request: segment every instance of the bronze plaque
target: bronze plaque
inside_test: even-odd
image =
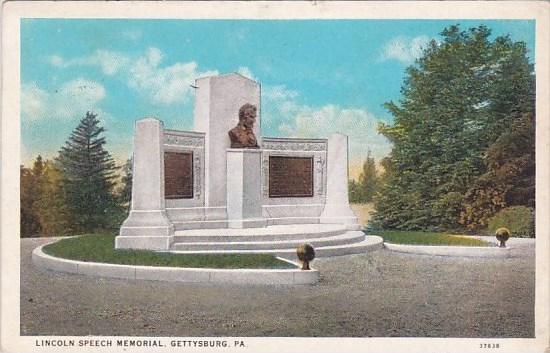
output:
[[[313,197],[313,157],[298,157],[276,156],[269,156],[269,197]]]
[[[193,198],[193,152],[164,152],[164,167],[165,189],[165,199],[172,199]]]

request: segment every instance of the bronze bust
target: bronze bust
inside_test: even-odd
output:
[[[253,126],[256,120],[257,109],[254,105],[247,103],[242,106],[239,110],[239,122],[236,127],[235,127],[228,132],[231,142],[231,148],[259,148],[256,137],[253,132]]]

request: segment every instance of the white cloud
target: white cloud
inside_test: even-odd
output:
[[[104,74],[112,76],[117,73],[128,62],[128,58],[122,54],[105,50],[96,50],[91,56],[76,58],[67,60],[58,55],[51,55],[48,59],[51,65],[61,68],[65,68],[73,66],[95,66],[100,68]]]
[[[267,99],[277,101],[284,101],[296,98],[298,96],[298,92],[289,89],[284,85],[278,85],[274,86],[269,86],[264,88],[262,95]]]
[[[48,102],[48,94],[38,86],[34,81],[29,84],[23,84],[21,90],[21,113],[24,118],[25,116],[27,120],[35,120],[43,117],[44,113],[46,110],[46,105]]]
[[[136,58],[132,58],[119,53],[105,50],[97,50],[91,56],[66,59],[58,55],[53,55],[48,58],[50,64],[56,67],[63,68],[74,66],[92,66],[99,67],[105,75],[119,75],[132,88],[147,98],[153,103],[163,105],[186,103],[193,93],[191,86],[198,77],[217,75],[218,71],[199,71],[197,63],[193,61],[187,62],[178,62],[169,66],[161,66],[165,55],[158,48],[150,47],[144,54]],[[241,74],[252,75],[249,69],[245,67],[240,67]]]
[[[184,63],[180,62],[164,67],[159,66],[164,56],[158,48],[149,48],[146,54],[138,59],[129,69],[129,86],[143,93],[147,94],[154,103],[166,105],[186,102],[191,96],[193,91],[191,85],[197,77],[217,75],[218,71],[211,71],[199,72],[197,69],[197,63],[193,61]]]
[[[424,49],[430,41],[429,37],[425,35],[421,35],[413,38],[402,36],[395,37],[384,46],[381,56],[382,60],[397,60],[407,64],[411,63],[422,55]]]
[[[133,41],[138,41],[142,36],[142,32],[143,31],[135,29],[137,30],[128,30],[121,32],[121,36],[124,40],[125,39]]]
[[[391,145],[389,141],[377,132],[377,125],[380,120],[373,114],[363,108],[353,107],[344,107],[334,104],[328,104],[318,107],[303,105],[298,102],[299,93],[284,86],[268,86],[263,89],[264,104],[262,108],[262,124],[276,128],[278,137],[327,138],[336,131],[349,136],[349,145],[350,167],[355,168],[363,162],[369,150],[375,158],[380,159],[387,155],[391,149]]]
[[[101,111],[97,104],[104,99],[106,95],[105,88],[99,83],[81,78],[67,82],[52,91],[46,91],[40,87],[34,82],[22,85],[21,94],[21,107],[22,121],[26,122],[46,119],[57,120],[64,120],[78,118],[82,117],[86,111],[93,111],[97,113]]]
[[[344,108],[337,105],[329,104],[324,106],[316,108],[304,106],[298,107],[294,120],[281,125],[279,129],[283,135],[294,137],[328,138],[333,133],[338,132],[347,135],[349,139],[349,149],[350,159],[360,161],[365,159],[369,149],[375,157],[381,158],[389,153],[391,145],[386,138],[378,134],[377,129],[378,119],[373,114],[362,108]]]
[[[63,58],[61,56],[57,55],[53,55],[49,57],[49,61],[53,66],[60,67],[65,67],[65,63]]]
[[[242,66],[238,68],[237,72],[243,76],[244,76],[250,79],[257,81],[257,78],[256,78],[248,67],[244,67]]]

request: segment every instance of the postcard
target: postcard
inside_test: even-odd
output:
[[[3,3],[2,46],[1,348],[6,352],[329,352],[550,352],[549,217],[549,80],[550,4],[542,1],[249,2],[15,1]]]

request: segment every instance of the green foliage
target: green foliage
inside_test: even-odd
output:
[[[512,207],[506,208],[500,211],[488,220],[488,230],[490,235],[494,235],[497,229],[502,227],[507,228],[510,232],[512,237],[535,238],[535,220],[534,209],[523,206],[514,206]]]
[[[123,221],[130,207],[132,175],[130,160],[124,165],[120,188],[115,191],[115,182],[119,169],[105,148],[104,128],[100,126],[96,115],[87,113],[62,148],[55,161],[43,161],[39,155],[31,168],[21,167],[20,189],[21,201],[21,236],[60,236],[69,234],[116,229]]]
[[[359,177],[359,184],[363,190],[363,198],[364,202],[372,202],[374,196],[376,192],[378,183],[378,178],[376,170],[376,164],[374,159],[371,155],[370,150],[368,152],[367,158],[363,165],[363,171]]]
[[[349,181],[348,190],[350,202],[355,203],[365,203],[372,202],[375,194],[378,190],[379,178],[376,169],[376,163],[369,149],[367,157],[363,165],[363,169],[358,181],[353,180]]]
[[[36,159],[33,165],[33,168],[26,168],[23,166],[20,167],[20,227],[21,237],[28,237],[38,235],[41,231],[41,227],[39,217],[37,210],[37,203],[42,193],[44,181],[44,163],[40,154]]]
[[[358,182],[352,179],[348,183],[348,189],[349,199],[351,203],[362,203],[363,201],[362,195],[362,191]]]
[[[402,97],[398,104],[391,102],[385,104],[394,117],[393,125],[380,125],[378,130],[393,143],[392,153],[383,164],[386,170],[382,187],[375,199],[376,212],[372,221],[375,227],[408,230],[457,230],[465,227],[473,229],[484,224],[484,219],[506,205],[513,196],[509,186],[521,185],[525,189],[516,201],[523,205],[534,193],[534,161],[531,169],[531,148],[534,152],[534,134],[526,128],[529,124],[522,122],[526,113],[534,119],[534,70],[527,60],[525,43],[513,43],[509,37],[499,37],[491,42],[489,28],[482,26],[463,31],[456,25],[443,29],[441,42],[432,41],[424,51],[423,56],[407,69],[407,75],[402,87]],[[511,175],[500,168],[518,168],[518,173]],[[501,179],[494,179],[491,173],[501,173]],[[526,138],[519,142],[519,136]]]
[[[61,236],[69,234],[71,228],[70,219],[67,206],[66,206],[61,173],[53,162],[47,161],[44,166],[44,171],[42,191],[35,205],[41,227],[41,236]]]
[[[133,163],[133,159],[128,159],[122,168],[122,188],[119,195],[120,203],[123,208],[128,212],[129,212],[131,204],[132,188],[133,173],[132,172]]]
[[[204,255],[187,255],[165,253],[143,250],[118,250],[114,248],[115,235],[86,235],[80,237],[70,238],[45,246],[42,250],[47,254],[73,260],[131,265],[178,267],[227,268],[296,268],[292,264],[282,261],[271,255],[263,254]]]
[[[121,210],[114,195],[114,181],[117,169],[114,161],[108,152],[104,149],[105,139],[102,135],[105,129],[100,126],[96,115],[88,112],[70,136],[66,143],[62,148],[57,159],[57,163],[63,177],[63,185],[65,200],[71,220],[72,230],[76,232],[91,232],[115,227],[120,217]]]
[[[526,113],[513,122],[509,130],[503,132],[491,146],[487,149],[484,161],[488,170],[476,180],[465,195],[466,203],[459,222],[471,229],[479,229],[487,226],[489,218],[499,210],[507,206],[520,205],[535,207],[535,123],[534,114]]]
[[[488,246],[487,242],[474,238],[457,235],[453,235],[435,232],[393,231],[377,231],[372,234],[381,236],[385,242],[399,244],[431,245],[444,245],[467,246]]]

